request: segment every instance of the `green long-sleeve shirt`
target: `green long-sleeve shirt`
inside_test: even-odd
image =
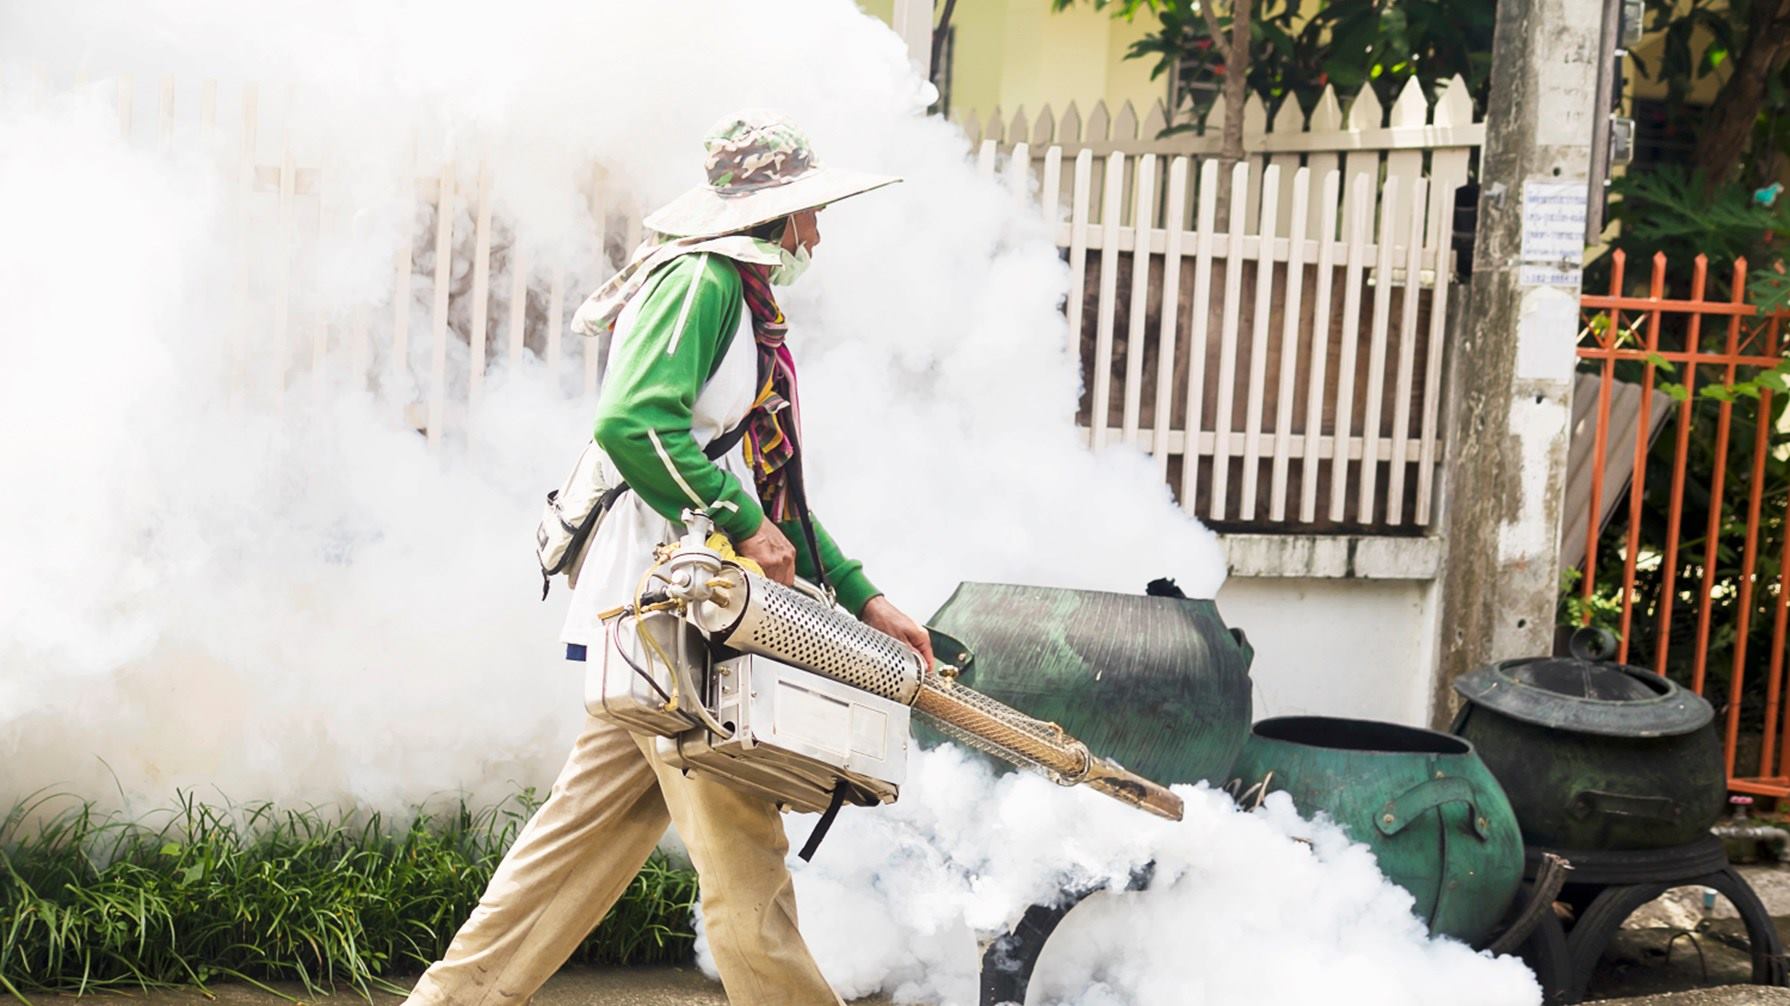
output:
[[[702,508],[736,542],[755,534],[766,517],[754,494],[729,472],[709,460],[692,435],[693,410],[698,395],[728,351],[745,310],[740,279],[734,263],[722,255],[701,253],[681,256],[657,271],[640,294],[643,299],[624,348],[610,364],[599,401],[594,436],[623,478],[654,511],[675,522],[685,508]],[[819,564],[844,607],[855,615],[879,592],[864,573],[861,563],[846,557],[816,517],[811,516],[819,552]],[[797,574],[817,580],[817,566],[796,519],[778,525],[798,551]]]

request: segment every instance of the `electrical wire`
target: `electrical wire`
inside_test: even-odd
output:
[[[669,705],[673,698],[659,685],[650,672],[635,662],[621,646],[616,634],[620,620],[620,616],[609,621],[606,631],[609,643],[616,654]],[[640,631],[636,617],[635,622],[636,639]]]
[[[643,600],[647,585],[657,573],[668,557],[656,554],[654,562],[647,567],[639,581],[634,594],[633,616],[637,621],[639,612],[645,607]],[[664,651],[650,633],[641,634],[636,626],[636,638],[643,640],[647,647],[654,652],[669,670],[677,665]],[[671,676],[671,693],[666,702],[665,712],[680,712],[680,677],[674,673]],[[700,706],[700,699],[695,703]]]
[[[629,619],[633,624],[634,638],[641,641],[660,654],[672,679],[672,692],[678,692],[681,686],[691,694],[698,694],[699,690],[687,676],[687,669],[681,664],[668,658],[649,632],[644,631],[639,625],[638,614],[630,609],[625,609],[609,624],[608,639],[618,656],[666,702],[665,711],[692,716],[721,740],[732,739],[734,732],[716,720],[699,698],[682,709],[671,708],[672,697],[653,677],[650,671],[636,663],[620,645],[616,633],[622,618]],[[674,603],[668,603],[656,607],[675,607]]]
[[[654,689],[665,699],[664,711],[692,716],[719,738],[725,740],[733,737],[733,731],[720,724],[707,709],[693,681],[688,680],[687,669],[667,653],[651,632],[642,632],[637,622],[641,613],[657,610],[682,609],[685,603],[675,598],[647,605],[644,600],[647,588],[673,553],[661,552],[656,554],[654,562],[643,572],[634,592],[634,604],[618,613],[617,620],[628,618],[635,622],[635,637],[664,664],[671,680],[670,695],[653,680]],[[636,664],[624,652],[623,657],[636,673],[651,675]],[[681,700],[686,690],[693,696],[687,707]]]

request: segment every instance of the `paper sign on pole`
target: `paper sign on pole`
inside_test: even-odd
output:
[[[1526,286],[1549,286],[1580,287],[1587,208],[1586,182],[1544,182],[1531,180],[1524,184],[1519,284]]]

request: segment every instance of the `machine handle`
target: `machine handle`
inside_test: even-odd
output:
[[[1572,656],[1577,660],[1591,662],[1607,662],[1616,656],[1619,646],[1619,641],[1615,634],[1603,628],[1585,626],[1574,631],[1569,638],[1568,648]]]
[[[1233,627],[1228,630],[1234,641],[1243,652],[1244,656],[1244,663],[1246,671],[1252,665],[1255,654],[1255,649],[1242,628]]]
[[[793,589],[830,608],[835,607],[836,601],[830,588],[824,589],[797,575],[790,585]]]
[[[1683,808],[1677,801],[1661,796],[1641,796],[1586,789],[1580,791],[1567,803],[1566,812],[1573,819],[1583,819],[1594,814],[1604,814],[1644,818],[1665,822],[1676,822],[1682,817]]]
[[[1470,830],[1482,841],[1489,841],[1489,823],[1477,806],[1477,796],[1473,786],[1467,779],[1456,777],[1439,777],[1421,782],[1390,800],[1384,805],[1375,820],[1376,827],[1386,836],[1396,835],[1423,814],[1444,804],[1458,802],[1467,804]]]

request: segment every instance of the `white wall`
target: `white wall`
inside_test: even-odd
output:
[[[1427,727],[1434,668],[1434,581],[1399,579],[1246,577],[1233,575],[1216,596],[1226,624],[1244,629],[1257,653],[1252,669],[1255,719],[1306,713],[1385,720]]]

